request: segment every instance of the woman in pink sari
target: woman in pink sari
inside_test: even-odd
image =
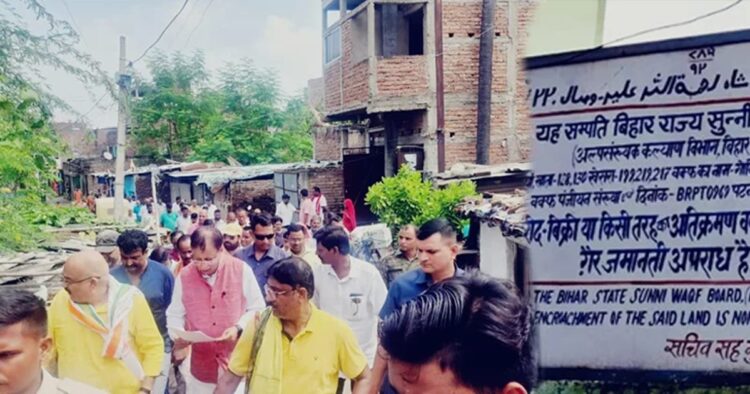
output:
[[[350,232],[351,232],[355,229],[357,225],[355,209],[352,200],[348,198],[344,200],[343,222],[343,226]]]

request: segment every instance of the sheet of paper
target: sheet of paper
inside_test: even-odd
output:
[[[216,342],[219,338],[213,338],[208,336],[200,331],[187,331],[175,328],[169,328],[170,334],[174,337],[180,338],[193,343]]]

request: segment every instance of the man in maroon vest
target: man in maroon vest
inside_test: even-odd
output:
[[[172,303],[167,311],[167,325],[175,342],[175,350],[191,345],[189,368],[186,374],[187,392],[197,394],[212,393],[219,376],[226,369],[228,360],[242,327],[246,325],[256,312],[264,308],[265,303],[252,271],[243,261],[233,257],[222,248],[223,240],[222,234],[213,227],[200,227],[191,235],[192,263],[181,271],[175,285]],[[185,332],[199,332],[215,341],[190,343],[183,338]]]

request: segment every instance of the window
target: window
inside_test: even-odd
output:
[[[424,4],[383,4],[376,7],[376,55],[386,57],[413,55],[424,55]]]
[[[339,27],[332,29],[325,38],[325,63],[327,64],[337,59],[341,56],[341,32]]]

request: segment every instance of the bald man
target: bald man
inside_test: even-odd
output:
[[[109,266],[97,251],[83,251],[70,256],[63,267],[63,282],[66,289],[55,296],[49,309],[49,331],[54,343],[49,362],[50,369],[57,372],[58,378],[68,378],[85,383],[114,394],[150,393],[155,377],[160,374],[164,351],[164,344],[146,300],[142,293],[132,286],[120,283],[109,275]]]

